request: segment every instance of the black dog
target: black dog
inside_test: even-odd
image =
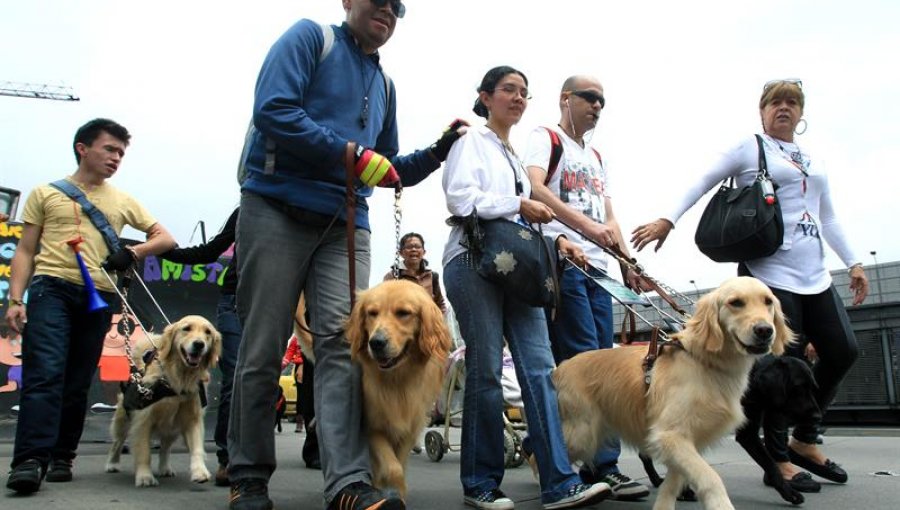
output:
[[[804,497],[783,478],[774,459],[770,456],[759,436],[759,431],[765,414],[774,412],[783,414],[791,425],[818,419],[821,415],[813,393],[817,387],[813,374],[805,362],[795,357],[766,355],[757,361],[749,376],[749,385],[742,399],[742,405],[747,421],[736,433],[736,440],[765,472],[765,478],[772,482],[775,489],[785,501],[798,505],[804,503]],[[656,488],[664,481],[656,470],[650,457],[640,454],[640,458],[651,482]],[[685,501],[696,501],[696,496],[690,488],[686,487],[678,499]]]
[[[769,454],[759,436],[760,427],[766,413],[779,413],[785,416],[791,425],[817,420],[821,417],[821,412],[815,400],[814,393],[817,387],[814,377],[808,365],[800,359],[789,356],[776,357],[769,355],[758,360],[751,372],[749,386],[742,400],[742,404],[747,421],[736,433],[736,440],[764,470],[765,477],[784,500],[796,505],[803,503],[804,497],[783,478],[774,460]]]

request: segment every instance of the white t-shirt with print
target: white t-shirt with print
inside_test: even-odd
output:
[[[551,143],[550,135],[547,130],[552,129],[559,137],[563,147],[563,152],[556,170],[547,184],[548,189],[568,206],[584,214],[598,223],[606,223],[606,199],[610,197],[607,170],[590,146],[582,147],[558,127],[549,128],[539,127],[534,129],[530,135],[524,162],[526,167],[538,167],[546,170],[550,163]],[[601,248],[578,233],[554,220],[545,227],[545,231],[555,235],[562,234],[580,246],[594,266],[605,270],[608,258]]]

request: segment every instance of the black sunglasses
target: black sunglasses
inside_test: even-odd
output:
[[[390,3],[391,9],[394,14],[397,18],[403,18],[405,14],[405,6],[401,0],[371,0],[371,3],[378,8],[383,8],[386,4]]]
[[[596,102],[599,101],[602,110],[605,106],[605,99],[603,95],[589,90],[575,90],[570,93],[579,97],[587,102],[592,105]]]

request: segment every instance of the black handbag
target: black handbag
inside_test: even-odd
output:
[[[759,152],[759,169],[755,180],[751,185],[741,188],[734,187],[734,177],[725,180],[707,205],[700,219],[695,236],[695,242],[701,252],[714,261],[719,262],[740,262],[769,256],[776,252],[783,242],[784,227],[781,208],[776,195],[777,186],[772,182],[768,173],[762,137],[756,135]]]
[[[469,250],[475,262],[476,270],[480,276],[502,287],[506,294],[534,307],[557,308],[559,301],[559,286],[557,270],[559,262],[554,240],[533,227],[503,219],[486,220],[476,217],[478,213],[474,212],[465,218],[453,217],[454,224],[462,224],[465,235],[463,243]]]

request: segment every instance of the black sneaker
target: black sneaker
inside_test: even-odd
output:
[[[364,482],[354,482],[343,488],[332,500],[327,508],[333,510],[405,510],[405,503],[398,495],[381,491]]]
[[[273,510],[273,504],[268,495],[266,479],[256,478],[243,478],[231,484],[231,489],[229,505],[229,510]]]
[[[72,480],[73,478],[72,468],[73,464],[72,460],[52,459],[50,463],[48,472],[45,477],[46,481],[51,483],[68,482]]]
[[[10,472],[6,486],[9,489],[22,494],[29,494],[38,491],[45,473],[45,469],[37,459],[27,459],[13,468]]]
[[[570,487],[566,495],[555,502],[541,504],[545,510],[552,510],[568,508],[576,508],[591,505],[607,498],[611,495],[610,487],[604,482],[592,484],[577,483]]]
[[[492,489],[473,495],[464,497],[465,504],[484,510],[510,510],[514,509],[514,502],[509,498],[499,489]]]
[[[611,489],[613,499],[625,501],[631,501],[646,498],[650,492],[648,487],[640,483],[621,473],[616,472],[608,474],[600,480],[609,485]]]

